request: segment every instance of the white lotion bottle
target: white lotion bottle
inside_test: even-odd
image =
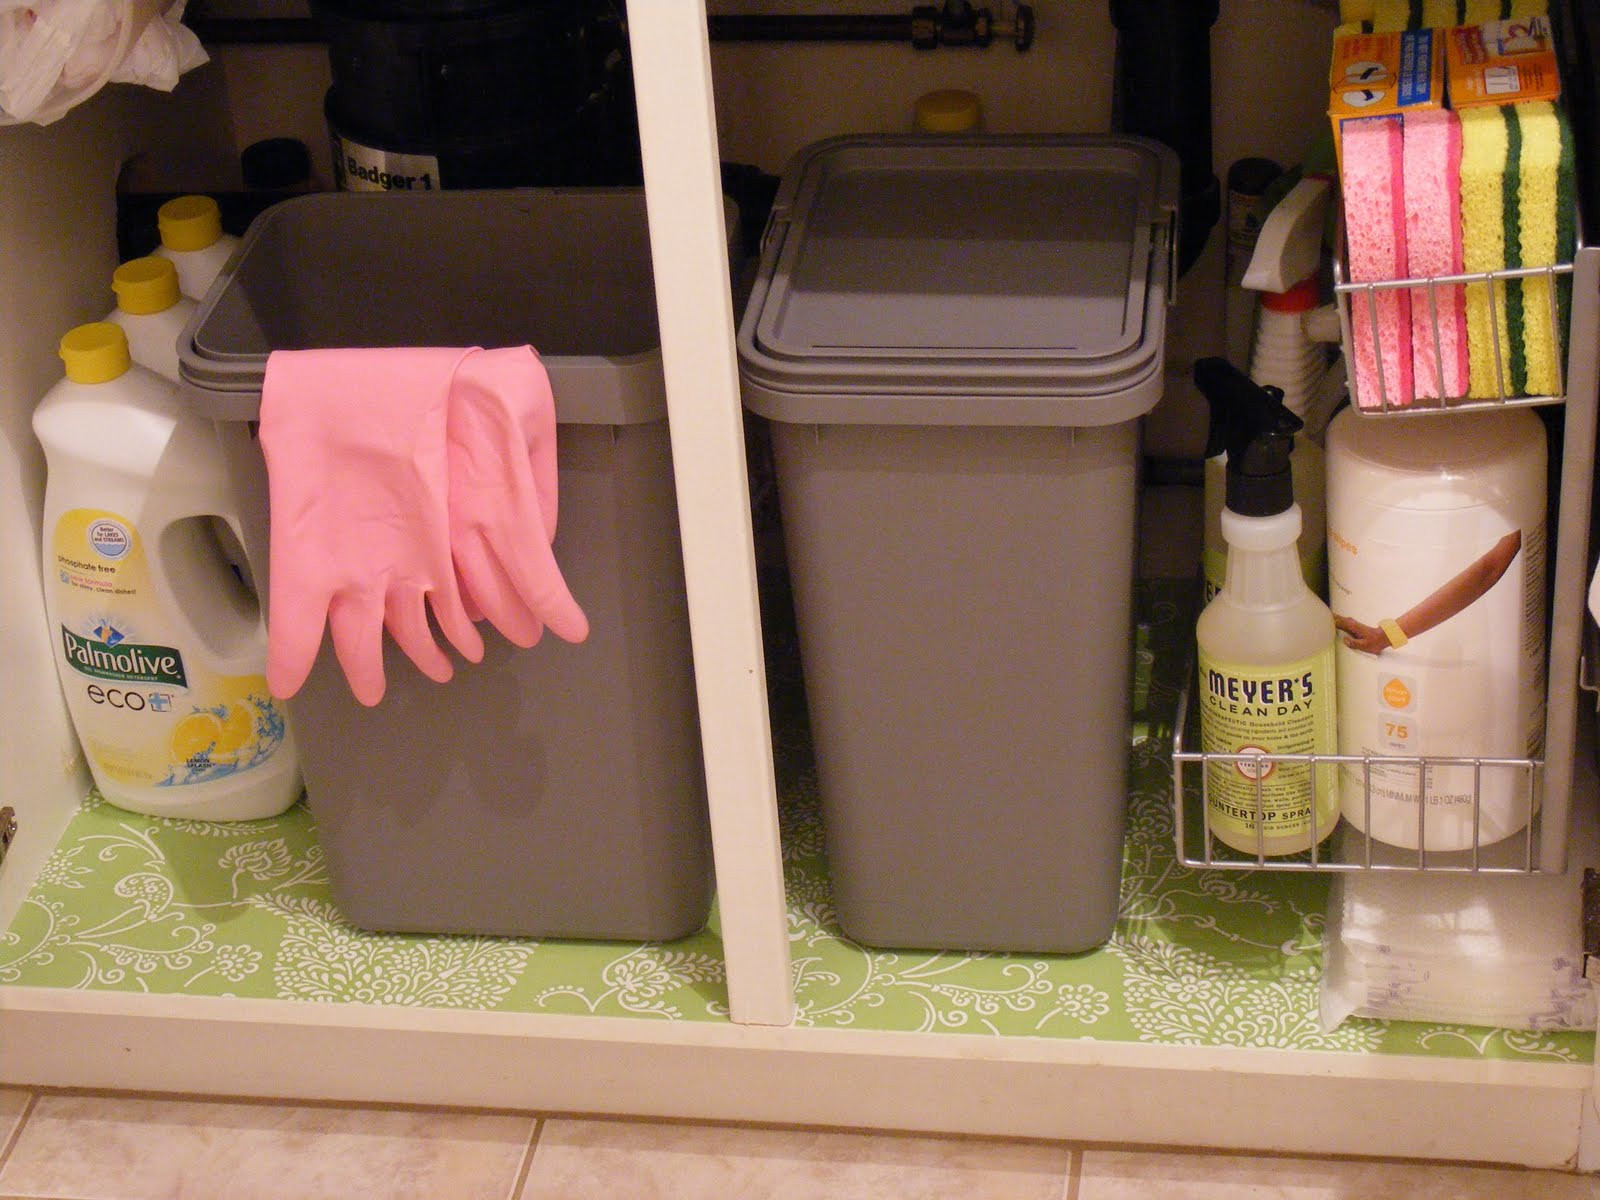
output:
[[[1207,828],[1223,844],[1251,856],[1272,857],[1303,852],[1332,833],[1339,816],[1337,773],[1333,764],[1253,759],[1248,756],[1333,754],[1336,748],[1333,620],[1330,610],[1305,582],[1297,546],[1302,514],[1294,501],[1290,457],[1299,420],[1283,406],[1279,389],[1259,387],[1223,359],[1205,359],[1195,367],[1202,390],[1230,389],[1243,415],[1228,451],[1227,494],[1219,525],[1228,547],[1224,586],[1201,613],[1197,626],[1202,752],[1226,757],[1206,761]]]
[[[1540,419],[1525,407],[1395,419],[1342,412],[1330,425],[1328,440],[1330,598],[1342,631],[1338,650],[1340,751],[1378,757],[1367,771],[1359,764],[1345,766],[1341,792],[1346,820],[1378,841],[1410,850],[1460,851],[1501,841],[1527,828],[1539,800],[1525,766],[1436,762],[1461,758],[1534,759],[1542,754],[1545,719],[1546,435]]]

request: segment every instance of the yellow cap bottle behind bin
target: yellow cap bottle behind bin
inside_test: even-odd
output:
[[[203,299],[212,282],[221,271],[239,240],[223,232],[219,207],[212,197],[201,195],[185,195],[168,200],[158,209],[157,222],[161,244],[154,254],[170,259],[177,266],[181,294],[196,300]]]
[[[915,122],[917,131],[927,133],[964,133],[977,131],[982,122],[982,110],[980,98],[969,90],[941,89],[921,95],[915,103]]]
[[[125,333],[119,326],[108,322],[93,322],[74,327],[61,337],[58,352],[64,364],[67,379],[74,383],[94,385],[110,382],[124,374],[132,363]]]
[[[181,296],[176,267],[170,260],[153,255],[129,260],[117,267],[113,274],[112,288],[117,300],[118,310],[133,315],[147,315],[161,312],[177,304]]]
[[[175,384],[179,382],[179,345],[181,337],[196,307],[195,301],[180,294],[178,268],[170,259],[153,255],[129,260],[117,267],[112,278],[112,289],[116,297],[116,306],[105,319],[125,331],[132,360]]]

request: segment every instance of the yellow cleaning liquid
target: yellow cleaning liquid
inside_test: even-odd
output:
[[[95,782],[107,801],[149,815],[216,820],[243,820],[275,815],[293,804],[300,790],[297,762],[281,705],[269,696],[264,677],[266,638],[257,603],[245,580],[231,567],[215,532],[218,524],[237,530],[240,505],[219,453],[212,425],[183,412],[170,383],[130,361],[125,332],[100,321],[72,329],[60,343],[67,374],[43,399],[32,422],[48,459],[43,555],[46,602],[60,683]]]

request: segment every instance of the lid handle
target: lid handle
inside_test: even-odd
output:
[[[1169,308],[1175,308],[1177,301],[1178,280],[1180,276],[1179,255],[1179,235],[1178,210],[1175,205],[1165,204],[1160,208],[1163,215],[1154,222],[1154,237],[1157,243],[1157,252],[1165,251],[1167,272],[1166,289],[1166,303]]]
[[[760,240],[760,255],[763,262],[767,261],[769,252],[776,253],[781,250],[783,238],[790,223],[789,206],[781,201],[774,204],[770,210]]]

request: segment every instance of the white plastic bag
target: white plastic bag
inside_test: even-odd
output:
[[[1319,1012],[1324,1029],[1331,1031],[1349,1016],[1436,1023],[1482,1025],[1522,1030],[1594,1029],[1597,1003],[1592,986],[1584,979],[1580,902],[1581,868],[1568,875],[1507,878],[1464,875],[1340,874],[1331,889],[1325,935]]]
[[[182,73],[208,60],[196,36],[180,23],[185,0],[0,0],[0,125],[21,123],[50,124],[99,91],[108,82],[131,82],[170,91]]]
[[[1337,876],[1329,893],[1320,1002],[1323,1028],[1330,1030],[1351,1016],[1536,1030],[1596,1028],[1596,991],[1583,974],[1582,882],[1584,867],[1600,865],[1600,827],[1586,807],[1572,824],[1568,872],[1526,876],[1459,873],[1354,872]],[[1587,736],[1581,739],[1574,794],[1592,794],[1594,769]]]

